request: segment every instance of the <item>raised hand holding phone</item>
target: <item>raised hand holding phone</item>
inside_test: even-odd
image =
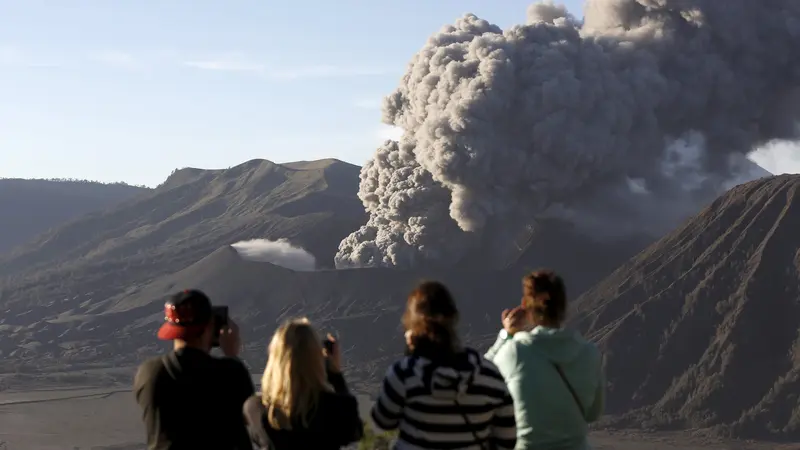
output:
[[[327,367],[330,372],[341,373],[341,353],[339,343],[333,335],[327,334],[326,338],[323,342],[323,354],[327,360]]]
[[[238,325],[228,317],[226,326],[221,329],[219,338],[220,348],[225,356],[232,357],[238,357],[242,347]]]

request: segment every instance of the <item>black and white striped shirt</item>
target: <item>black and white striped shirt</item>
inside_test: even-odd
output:
[[[378,399],[372,409],[371,415],[375,425],[384,430],[399,429],[399,438],[394,449],[401,450],[432,449],[448,450],[452,449],[469,450],[487,448],[490,441],[497,449],[514,449],[516,442],[516,429],[513,402],[502,376],[495,365],[472,349],[467,349],[460,360],[449,366],[439,365],[428,359],[417,356],[408,356],[393,364],[386,373]],[[464,414],[470,420],[467,424]]]

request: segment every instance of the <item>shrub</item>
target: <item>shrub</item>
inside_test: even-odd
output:
[[[368,424],[364,424],[364,436],[357,446],[358,450],[390,450],[394,442],[397,438],[398,433],[395,431],[381,432],[377,432]]]

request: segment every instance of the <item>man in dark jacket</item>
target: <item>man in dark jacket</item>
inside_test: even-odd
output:
[[[148,360],[139,367],[134,383],[134,393],[142,412],[147,434],[148,450],[216,449],[220,450],[252,449],[242,413],[243,404],[255,391],[250,373],[238,357],[241,344],[237,325],[230,320],[219,332],[219,346],[225,357],[219,358],[209,355],[215,339],[215,322],[211,302],[205,294],[196,290],[186,290],[172,296],[165,305],[165,322],[157,333],[160,339],[174,341],[174,350],[168,354]]]

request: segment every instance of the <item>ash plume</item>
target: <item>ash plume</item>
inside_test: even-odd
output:
[[[411,61],[398,89],[383,100],[383,122],[404,129],[400,141],[387,141],[362,169],[359,195],[370,217],[367,223],[342,241],[336,259],[337,267],[380,266],[408,267],[412,265],[460,263],[480,255],[488,265],[504,259],[520,234],[535,227],[537,219],[554,216],[568,219],[596,233],[623,233],[637,227],[653,233],[686,217],[748,174],[742,163],[750,151],[773,140],[797,140],[800,114],[800,62],[800,1],[786,0],[588,0],[583,22],[569,15],[565,7],[548,2],[531,5],[526,23],[504,30],[470,13],[433,35]]]
[[[316,268],[316,261],[314,256],[307,251],[299,247],[293,246],[288,240],[280,239],[276,241],[272,241],[265,239],[254,239],[252,240],[241,241],[231,245],[243,259],[259,262],[266,262],[296,271],[314,271]]]

